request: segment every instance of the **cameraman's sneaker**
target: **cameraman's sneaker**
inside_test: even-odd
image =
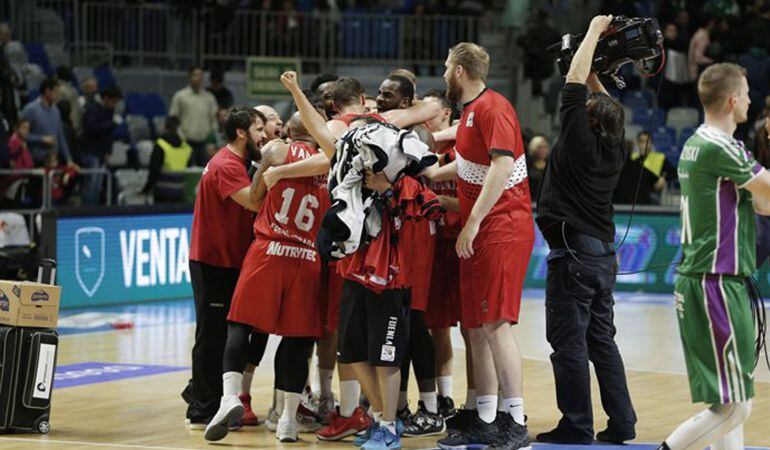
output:
[[[258,426],[260,423],[258,418],[253,411],[251,407],[251,396],[247,394],[238,396],[244,408],[244,412],[241,418],[241,424],[244,426]]]
[[[217,441],[223,439],[228,433],[230,424],[235,422],[243,416],[243,406],[239,398],[234,395],[222,396],[219,409],[208,425],[205,430],[204,438],[209,441]]]
[[[317,432],[317,439],[325,441],[337,441],[349,436],[364,432],[370,427],[373,422],[372,420],[361,407],[357,407],[351,416],[346,418],[339,415],[338,407],[330,416],[330,424]]]
[[[392,433],[385,425],[379,425],[372,433],[370,439],[361,446],[361,450],[394,450],[402,448],[401,447],[400,437]]]
[[[438,414],[429,412],[421,400],[417,412],[410,417],[409,422],[405,423],[404,432],[404,437],[418,437],[436,435],[443,433],[446,429],[444,419]]]
[[[482,450],[491,445],[501,442],[499,429],[496,423],[486,423],[477,416],[469,423],[467,428],[463,431],[452,433],[449,436],[438,441],[438,446],[443,449],[448,450]]]
[[[282,415],[277,424],[276,437],[278,441],[286,443],[298,441],[298,425],[297,418],[295,417],[291,419],[285,419]]]
[[[439,395],[437,398],[438,402],[438,412],[444,419],[448,419],[454,416],[457,412],[454,402],[452,398],[448,396],[443,396]]]

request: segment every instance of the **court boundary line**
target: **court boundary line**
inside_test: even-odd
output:
[[[0,441],[28,442],[35,444],[45,444],[49,443],[54,444],[65,444],[89,446],[121,448],[132,448],[158,450],[199,450],[195,448],[181,447],[157,446],[151,446],[135,444],[128,444],[106,443],[82,441],[57,440],[47,439],[19,438],[4,437],[0,436]]]

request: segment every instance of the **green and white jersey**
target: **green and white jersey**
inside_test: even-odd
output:
[[[722,131],[704,124],[700,126],[692,137],[685,144],[679,161],[678,174],[681,187],[681,239],[683,250],[683,260],[678,269],[680,273],[692,275],[709,273],[748,277],[755,271],[755,222],[751,193],[743,188],[764,169],[745,148],[743,143]]]

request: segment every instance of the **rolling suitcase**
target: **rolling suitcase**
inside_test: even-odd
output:
[[[55,330],[40,328],[16,327],[0,326],[0,433],[11,431],[29,431],[47,434],[50,429],[50,415],[51,397],[58,344],[58,335]],[[55,276],[55,262],[46,259],[41,267],[37,281],[42,282],[43,276],[50,270],[48,278],[52,282]]]

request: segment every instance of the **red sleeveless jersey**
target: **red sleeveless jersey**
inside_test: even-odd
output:
[[[281,180],[269,191],[254,223],[254,234],[256,239],[263,239],[285,243],[299,243],[314,250],[316,237],[324,214],[331,204],[327,188],[326,176],[309,177],[286,179]],[[320,151],[300,142],[292,142],[289,147],[284,164],[288,164],[306,159]],[[291,249],[295,247],[283,247],[279,250]]]

